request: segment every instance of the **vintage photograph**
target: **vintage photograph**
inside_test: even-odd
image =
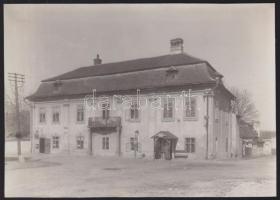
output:
[[[251,197],[276,197],[276,142],[275,57],[275,5],[271,3],[259,4],[245,4],[36,4],[4,4],[4,34],[5,166],[4,197]]]

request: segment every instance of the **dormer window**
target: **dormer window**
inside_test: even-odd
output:
[[[54,82],[54,86],[57,87],[61,86],[62,84],[61,80],[57,80]]]
[[[62,84],[61,80],[57,80],[53,83],[55,90],[58,90],[62,85]]]
[[[173,66],[169,67],[166,71],[166,77],[169,78],[175,78],[178,73],[178,69],[176,67]]]

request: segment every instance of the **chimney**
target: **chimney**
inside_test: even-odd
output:
[[[99,58],[99,54],[97,54],[96,58],[94,60],[94,65],[97,65],[102,64],[102,60]]]
[[[173,54],[183,53],[183,39],[181,38],[176,38],[171,40],[170,41],[170,52]]]

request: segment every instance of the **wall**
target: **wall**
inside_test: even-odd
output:
[[[238,157],[239,139],[239,133],[236,126],[237,122],[236,119],[235,114],[232,113],[231,108],[231,99],[221,91],[217,90],[215,93],[213,107],[214,105],[214,114],[213,112],[214,118],[213,134],[212,147],[213,145],[212,152],[212,158],[219,158],[221,159],[235,157],[236,154]]]
[[[181,106],[182,102],[181,93],[177,92],[168,93],[171,97],[175,97],[177,102],[174,120],[166,122],[162,121],[162,110],[156,109],[152,109],[152,104],[154,103],[152,94],[144,95],[149,100],[145,101],[141,101],[141,104],[147,102],[147,108],[140,111],[140,121],[130,121],[125,110],[123,105],[119,103],[115,103],[116,110],[110,111],[110,116],[120,116],[122,120],[121,143],[121,151],[123,156],[130,157],[134,157],[134,152],[129,149],[130,138],[135,136],[135,131],[139,131],[139,142],[141,147],[138,156],[145,154],[146,157],[153,158],[154,150],[153,140],[151,137],[160,131],[169,131],[178,137],[177,150],[184,150],[184,141],[186,137],[195,137],[196,141],[196,149],[195,153],[189,153],[189,158],[194,159],[204,159],[206,155],[206,130],[205,125],[206,105],[206,100],[203,89],[198,91],[192,91],[192,96],[196,98],[197,102],[197,109],[198,115],[196,119],[186,120],[183,116],[184,112]],[[33,136],[36,132],[42,137],[47,137],[52,139],[52,136],[57,135],[61,138],[61,147],[57,149],[50,148],[52,153],[64,151],[69,152],[86,154],[88,151],[89,141],[89,129],[87,128],[88,118],[91,117],[101,116],[101,111],[93,111],[86,109],[84,122],[81,123],[76,121],[77,110],[77,106],[84,103],[82,99],[71,100],[63,100],[51,102],[47,102],[35,103],[33,109]],[[226,154],[225,149],[225,138],[230,136],[230,128],[225,125],[224,117],[230,123],[232,115],[220,108],[219,113],[222,127],[213,126],[212,133],[214,135],[209,135],[209,146],[213,145],[210,153],[213,153],[214,138],[218,136],[219,140],[218,149],[221,153],[220,157],[225,157],[230,154],[230,150]],[[92,141],[93,145],[93,155],[116,155],[117,143],[117,133],[108,134],[110,138],[110,149],[106,151],[102,150],[102,136],[94,134]],[[58,124],[52,124],[52,107],[58,104],[61,108],[61,122]],[[46,107],[46,118],[47,122],[43,124],[39,123],[39,107]],[[77,149],[77,144],[76,137],[80,135],[85,137],[84,150]],[[214,107],[213,101],[209,101],[209,107]],[[210,122],[213,123],[215,116],[210,116]],[[232,145],[232,140],[229,140],[229,150]],[[35,140],[33,147],[35,147],[39,140]],[[38,152],[38,149],[33,148],[34,152]],[[157,95],[164,97],[163,93]],[[224,98],[221,97],[217,99],[219,101]],[[112,102],[112,95],[109,100]]]
[[[168,131],[177,136],[178,137],[177,150],[184,150],[184,143],[185,137],[196,137],[196,152],[188,154],[190,158],[205,158],[205,146],[206,142],[204,122],[205,108],[205,104],[202,92],[196,92],[192,94],[197,98],[197,102],[198,116],[197,120],[184,120],[183,111],[180,107],[182,101],[179,97],[180,93],[176,93],[170,94],[170,97],[174,97],[178,100],[177,102],[178,108],[175,112],[175,116],[173,121],[166,122],[162,121],[162,110],[156,109],[152,109],[153,101],[147,101],[148,106],[147,109],[141,111],[141,120],[138,122],[132,122],[128,120],[127,121],[124,110],[121,114],[123,120],[122,123],[122,150],[123,154],[130,157],[134,157],[134,151],[127,151],[126,145],[130,142],[130,137],[135,137],[135,131],[139,131],[139,141],[141,146],[141,150],[140,154],[144,154],[149,157],[153,157],[154,151],[154,145],[153,141],[152,136],[161,131]],[[147,99],[152,99],[151,94]]]
[[[54,153],[63,151],[68,152],[74,152],[78,153],[87,151],[88,142],[88,136],[87,119],[88,117],[86,112],[85,114],[85,118],[84,122],[77,122],[76,117],[76,111],[78,105],[83,104],[83,100],[72,100],[70,101],[64,101],[48,102],[36,103],[33,109],[33,128],[32,130],[34,142],[33,148],[34,152],[39,152],[39,149],[34,148],[37,142],[38,145],[39,140],[34,139],[34,134],[37,133],[42,137],[50,138],[52,143],[52,136],[60,136],[60,149],[55,149],[51,147],[51,152]],[[60,123],[56,124],[52,122],[52,107],[59,105],[61,110],[60,119]],[[39,108],[44,107],[46,110],[46,123],[39,123]],[[85,149],[77,149],[77,144],[76,137],[79,136],[85,136],[85,143],[84,145]]]

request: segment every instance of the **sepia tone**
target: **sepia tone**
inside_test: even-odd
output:
[[[237,26],[246,15],[256,15],[262,8],[267,21],[254,25],[261,30],[267,24],[273,25],[273,4],[253,5],[185,5],[180,8],[174,5],[142,5],[138,7],[130,5],[83,5],[62,6],[5,5],[5,30],[11,34],[5,37],[5,71],[6,75],[5,96],[5,197],[91,197],[126,196],[130,197],[145,196],[189,197],[200,196],[276,196],[276,156],[275,108],[274,80],[269,78],[274,75],[273,26],[263,34],[262,46],[267,54],[258,57],[261,50],[253,50],[252,45],[256,32],[251,32],[251,27]],[[226,31],[228,35],[220,34],[226,42],[234,38],[240,46],[237,52],[231,42],[219,44],[223,40],[212,33],[215,44],[206,40],[199,42],[207,33],[196,29],[197,36],[190,39],[185,35],[184,14],[187,10],[195,16],[199,10],[204,12],[202,22],[195,17],[189,18],[187,23],[200,26],[208,16],[225,26],[216,33]],[[11,58],[11,48],[18,46],[11,41],[16,34],[17,26],[28,32],[26,36],[36,47],[38,38],[46,46],[23,53],[19,46],[16,52],[29,57],[18,56],[19,60],[31,65],[14,66],[15,61]],[[196,40],[196,48],[203,50],[210,43],[213,51],[217,51],[215,60],[222,60],[226,63],[242,63],[242,65],[231,68],[216,65],[206,58],[190,53],[191,49],[185,41]],[[170,25],[171,35],[146,27],[149,34],[142,34],[139,40],[135,39],[131,42],[129,35],[132,31],[137,36],[137,31],[148,17],[157,25]],[[226,29],[230,23],[240,28],[237,32],[247,30],[249,39],[244,42],[245,36],[236,36]],[[61,42],[64,37],[72,40],[66,41],[64,47],[57,43],[58,55],[55,48],[48,50],[48,45],[53,43],[52,37],[58,37]],[[266,88],[266,97],[273,102],[269,105],[260,103],[259,96],[263,97],[262,92],[255,87]],[[121,10],[125,13],[138,13],[123,26]],[[85,34],[78,43],[69,32],[76,24],[77,29],[74,35]],[[92,56],[88,61],[80,61],[85,52],[80,49],[90,49]],[[269,70],[254,66],[253,58],[267,65]],[[77,13],[79,17],[75,24],[69,25],[68,17]],[[231,57],[227,54],[217,50],[222,47],[236,54]],[[53,13],[60,20],[58,24],[53,17],[48,19],[43,15]],[[44,36],[43,28],[44,24],[53,30]],[[63,55],[72,48],[78,50],[69,57]],[[109,32],[118,30],[120,34],[113,39]],[[254,68],[255,77],[243,74]],[[58,66],[49,65],[52,59],[60,61]],[[171,13],[170,18],[159,17],[166,11]],[[221,11],[224,7],[233,15],[227,16]],[[68,61],[79,63],[75,67],[67,65]],[[214,10],[219,11],[222,18],[213,14]],[[106,56],[120,56],[107,61]],[[242,51],[254,56],[245,58]],[[256,85],[256,81],[263,81],[266,85]],[[240,15],[240,19],[234,22],[235,15]],[[22,15],[14,13],[22,8]],[[124,36],[126,43],[118,43]],[[235,61],[234,56],[240,56],[240,61]],[[89,37],[92,44],[83,41]],[[208,26],[209,32],[216,28]],[[157,38],[165,43],[160,45]],[[213,53],[205,50],[205,55]],[[35,15],[42,18],[34,20]],[[58,11],[66,12],[62,16]],[[93,27],[88,19],[92,19]],[[157,53],[157,43],[160,49]],[[139,56],[133,57],[137,52]]]

